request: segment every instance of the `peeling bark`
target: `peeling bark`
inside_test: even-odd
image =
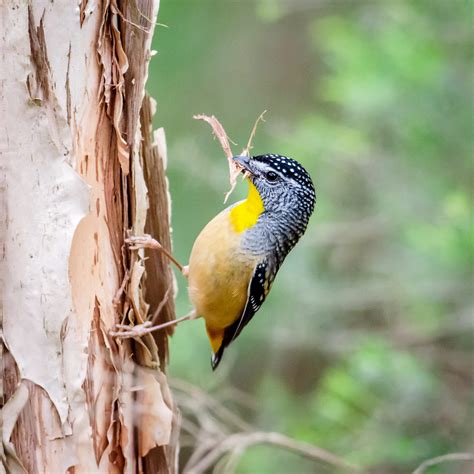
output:
[[[151,317],[164,299],[168,298],[156,318],[158,322],[174,319],[172,274],[166,261],[154,253],[147,261],[130,255],[123,242],[129,228],[134,234],[153,233],[169,248],[169,198],[165,174],[166,147],[162,130],[153,140],[151,103],[144,90],[151,55],[150,46],[159,1],[82,0],[77,7],[66,1],[40,0],[30,3],[8,0],[0,6],[1,26],[5,47],[2,52],[1,117],[2,154],[0,164],[4,207],[1,220],[3,250],[1,276],[4,351],[3,372],[5,399],[2,462],[6,472],[131,473],[139,472],[176,473],[178,416],[166,381],[167,332],[145,337],[142,342],[113,340],[107,333],[115,323],[124,320],[142,322]]]
[[[150,124],[152,123],[152,100],[146,96],[141,111],[141,125],[144,132],[141,148],[141,154],[143,161],[144,178],[148,192],[149,210],[146,217],[145,230],[147,234],[155,236],[165,249],[171,250],[171,241],[169,229],[171,212],[169,206],[163,206],[162,203],[170,202],[167,179],[165,174],[167,159],[166,139],[163,128],[158,129],[153,136]],[[169,267],[169,263],[162,254],[146,249],[145,254],[147,258],[145,262],[147,281],[145,297],[150,306],[150,310],[153,314],[166,297],[166,302],[155,323],[162,323],[175,319],[173,299],[174,287],[173,275]],[[165,331],[159,331],[154,334],[157,341],[160,361],[165,365],[168,357],[167,348],[168,335],[173,333],[175,327],[171,326]],[[167,275],[166,279],[162,278],[163,273]]]

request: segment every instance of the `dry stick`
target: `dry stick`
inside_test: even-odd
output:
[[[412,473],[415,474],[421,474],[429,467],[443,462],[456,461],[467,461],[474,460],[474,454],[470,453],[451,453],[448,454],[432,458],[425,461]]]
[[[193,116],[193,118],[199,120],[203,120],[210,124],[214,134],[219,141],[228,161],[229,169],[229,179],[231,187],[225,196],[224,203],[226,203],[228,198],[235,188],[237,177],[243,169],[241,166],[232,159],[233,155],[230,145],[228,136],[223,126],[214,115],[210,116],[201,114]],[[242,152],[243,155],[249,156],[249,151],[252,146],[252,141],[255,135],[258,124],[260,121],[264,121],[263,117],[266,112],[266,109],[257,119],[254,125],[246,147]]]
[[[230,146],[228,135],[222,125],[214,115],[210,116],[200,114],[193,116],[194,119],[207,121],[211,127],[215,136],[219,141],[228,161],[229,171],[229,177],[231,188],[225,197],[224,202],[225,203],[235,187],[237,177],[242,169],[232,158],[234,156]]]
[[[200,458],[201,460],[205,455],[208,452],[212,449],[214,442],[209,439],[204,439],[194,450],[188,460],[186,465],[185,465],[183,470],[183,474],[202,474],[198,471],[193,470],[195,469],[188,470],[187,466],[190,465],[196,464],[196,459],[198,463]],[[201,437],[202,439],[202,434]]]
[[[264,110],[257,119],[254,125],[249,138],[246,148],[242,151],[242,155],[249,156],[249,152],[252,147],[252,142],[254,138],[256,131],[258,125],[260,121],[264,122],[265,121],[263,117],[267,111],[268,110]]]
[[[245,449],[241,446],[236,446],[230,453],[227,457],[223,456],[216,464],[214,469],[216,472],[216,474],[225,474],[231,472],[236,472],[237,467],[240,461],[240,458],[245,454]]]
[[[287,449],[303,456],[311,460],[323,461],[347,470],[351,472],[360,472],[358,469],[337,456],[316,446],[301,442],[295,440],[279,433],[271,432],[255,432],[253,433],[239,433],[231,435],[219,444],[192,466],[185,466],[183,473],[200,473],[204,472],[208,469],[223,455],[229,451],[244,450],[251,446],[259,444],[268,444],[278,446]]]
[[[181,379],[170,379],[169,384],[173,389],[182,391],[188,395],[191,400],[198,400],[211,411],[213,410],[216,416],[227,425],[234,425],[235,428],[245,431],[250,431],[254,430],[254,427],[237,416],[222,403],[205,392],[198,387]]]
[[[245,156],[250,156],[249,154],[250,150],[252,147],[252,142],[256,132],[257,127],[260,121],[264,121],[263,116],[264,118],[264,114],[268,111],[264,110],[266,111],[262,112],[255,122],[248,141],[247,144],[246,148],[243,149],[241,154]],[[251,174],[247,171],[245,171],[243,176],[243,180],[245,180]],[[225,201],[228,197],[232,191],[231,189],[226,196]]]
[[[198,405],[197,416],[201,415],[209,409],[211,419],[217,414],[216,421],[227,423],[237,426],[242,425],[244,432],[227,435],[222,430],[222,435],[226,437],[216,444],[216,433],[212,429],[212,436],[206,442],[206,434],[201,432],[198,438],[202,441],[189,459],[184,471],[188,473],[201,473],[216,463],[224,464],[224,472],[230,472],[225,467],[235,466],[241,456],[249,446],[261,443],[271,444],[291,450],[313,460],[321,460],[357,473],[357,469],[335,455],[317,447],[306,443],[302,443],[279,433],[270,433],[249,431],[252,427],[239,419],[237,423],[234,414],[229,420],[228,413],[228,409],[217,400],[215,400],[208,394],[191,384],[180,380],[171,379],[170,384],[172,388],[187,394],[193,405]],[[228,451],[230,458],[224,462],[222,458]],[[183,400],[181,403],[187,405]]]

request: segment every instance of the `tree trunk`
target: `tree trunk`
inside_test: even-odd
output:
[[[135,251],[131,254],[123,244],[128,230],[137,235],[149,232],[169,248],[169,201],[165,175],[166,149],[163,130],[151,135],[152,102],[144,93],[158,0],[83,0],[79,2],[40,0],[32,2],[6,0],[0,8],[3,41],[0,91],[2,108],[0,169],[2,197],[1,240],[3,244],[1,277],[3,328],[3,387],[4,393],[2,466],[7,472],[50,473],[138,472],[165,473],[176,472],[177,450],[177,413],[170,394],[165,373],[168,333],[144,337],[141,342],[113,339],[108,333],[116,322],[143,322],[161,308],[154,322],[173,319],[173,279],[167,262],[156,252],[145,262]]]

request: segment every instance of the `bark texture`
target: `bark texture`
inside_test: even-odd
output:
[[[140,323],[151,317],[164,322],[174,318],[172,275],[167,263],[156,252],[146,261],[126,249],[123,242],[129,228],[135,234],[151,233],[169,247],[169,199],[165,175],[166,147],[163,129],[151,134],[152,104],[144,91],[151,51],[150,46],[159,0],[81,0],[78,5],[65,0],[7,1],[0,6],[2,48],[0,189],[2,193],[1,235],[3,248],[0,287],[2,293],[4,402],[1,464],[6,472],[51,473],[137,472],[168,473],[176,471],[177,449],[177,413],[166,380],[167,333],[144,337],[142,342],[113,340],[107,333],[116,322],[129,321]]]

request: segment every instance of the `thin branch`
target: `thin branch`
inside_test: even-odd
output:
[[[256,120],[255,122],[248,141],[246,148],[242,151],[242,155],[244,155],[249,156],[249,152],[252,148],[252,142],[254,138],[256,131],[258,125],[260,121],[264,122],[265,121],[263,117],[267,111],[268,110],[264,110]]]
[[[183,474],[186,474],[186,469],[188,465],[192,465],[197,463],[201,459],[205,456],[206,452],[210,451],[214,445],[212,441],[206,438],[196,447],[196,448],[191,455],[186,465],[183,470]]]
[[[251,431],[255,428],[237,416],[220,402],[197,387],[180,379],[170,379],[169,384],[173,389],[182,391],[188,395],[190,399],[201,402],[205,406],[214,411],[214,414],[227,425],[231,425],[240,430],[247,431]]]
[[[238,405],[257,412],[258,404],[255,398],[251,395],[235,387],[231,386],[223,386],[219,388],[219,397],[221,401],[230,401]]]
[[[210,451],[197,462],[193,465],[186,465],[183,472],[186,474],[199,474],[204,472],[217,462],[225,453],[232,452],[236,456],[250,447],[260,444],[267,444],[277,446],[288,450],[314,461],[323,461],[351,472],[360,472],[357,468],[351,465],[341,458],[325,450],[310,444],[297,441],[282,434],[273,432],[256,432],[252,433],[238,433],[229,436]]]
[[[422,463],[412,474],[422,474],[427,468],[444,462],[461,461],[470,461],[474,460],[474,454],[470,453],[452,453],[444,455],[435,457],[427,460]]]
[[[189,434],[195,439],[197,439],[200,435],[200,430],[198,425],[187,419],[181,419],[181,429],[185,431]],[[193,447],[195,443],[193,441]]]
[[[224,455],[219,462],[215,465],[214,472],[217,474],[223,474],[234,473],[240,461],[240,459],[245,452],[245,450],[240,446],[235,447],[226,458]]]
[[[201,474],[214,466],[214,473],[229,472],[230,468],[236,467],[240,458],[249,447],[259,444],[267,444],[277,446],[294,452],[311,460],[323,461],[351,472],[358,472],[358,470],[339,457],[325,450],[307,443],[301,442],[279,433],[254,431],[252,427],[238,417],[220,402],[194,385],[178,379],[169,380],[170,385],[174,390],[178,400],[184,396],[179,405],[190,410],[191,414],[196,417],[201,427],[197,434],[193,429],[197,445],[182,472],[190,474]],[[229,426],[237,428],[239,432],[229,433]]]

